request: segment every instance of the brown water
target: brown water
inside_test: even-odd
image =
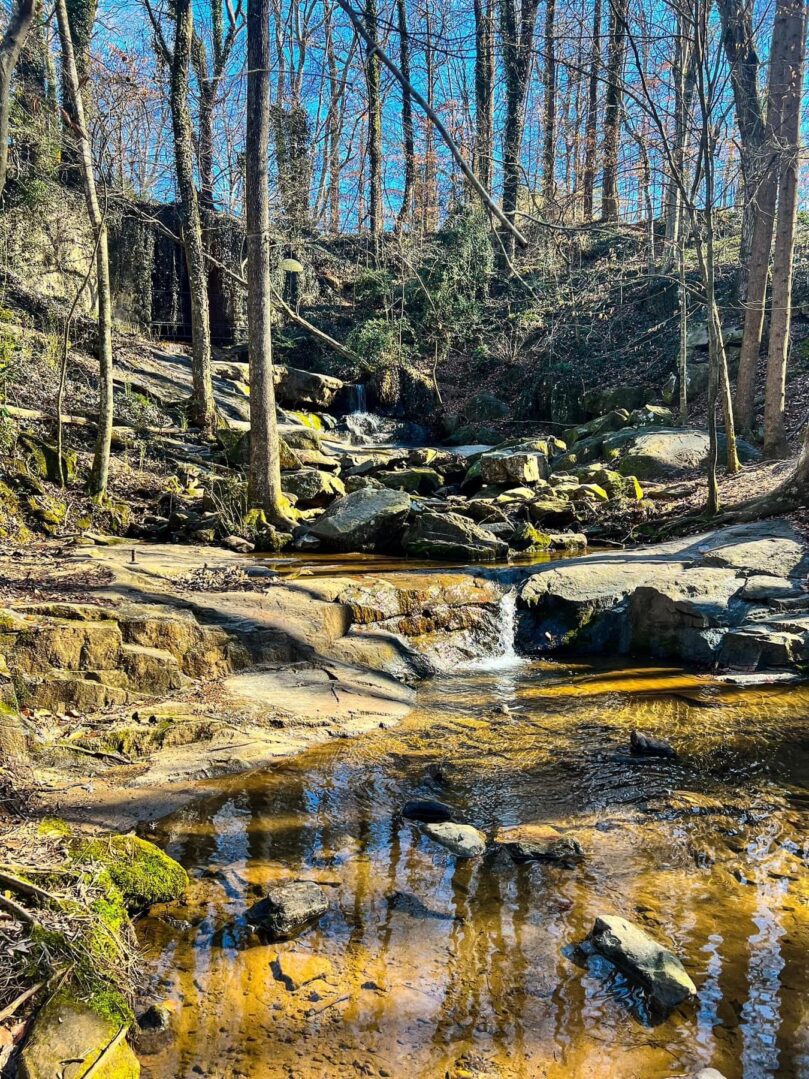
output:
[[[666,1077],[713,1065],[730,1079],[809,1075],[809,876],[803,848],[809,807],[809,688],[798,686],[739,691],[702,676],[665,668],[611,669],[542,663],[489,671],[460,672],[423,686],[415,712],[397,729],[329,743],[267,772],[228,781],[215,794],[162,822],[156,836],[193,874],[186,905],[158,911],[140,926],[153,974],[146,997],[175,1001],[177,1037],[167,1050],[143,1061],[146,1077],[322,1076],[467,1077]],[[587,855],[578,868],[513,864],[501,854],[460,863],[397,815],[404,800],[416,796],[447,800],[482,830],[528,821],[550,822],[577,835]],[[605,962],[582,966],[572,951],[600,912],[621,913],[679,953],[699,990],[698,999],[657,1024],[648,1016],[641,993]],[[329,914],[295,942],[263,944],[247,929],[242,915],[268,882],[293,878],[320,880],[329,895]],[[679,762],[631,760],[626,751],[633,726],[667,737],[681,754]],[[276,976],[275,960],[282,951],[324,960],[319,978],[293,991]]]

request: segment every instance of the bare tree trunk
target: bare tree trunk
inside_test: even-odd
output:
[[[79,86],[87,114],[87,86],[89,79],[90,57],[90,46],[97,9],[97,0],[67,0],[67,14],[73,47]],[[69,186],[77,187],[81,181],[81,164],[75,151],[75,142],[71,135],[71,127],[77,123],[77,117],[71,99],[70,90],[63,70],[62,75],[62,106],[64,114],[63,130],[64,136],[62,150],[60,173],[62,182]]]
[[[34,22],[40,0],[18,0],[14,7],[7,27],[0,44],[0,198],[5,188],[8,165],[8,143],[11,100],[11,83],[14,70]]]
[[[763,333],[768,272],[774,225],[779,173],[782,114],[787,87],[787,65],[786,44],[795,10],[802,8],[802,0],[777,0],[770,52],[768,98],[763,155],[755,197],[755,215],[747,280],[746,310],[737,381],[735,408],[737,423],[743,435],[752,430],[757,369]]]
[[[364,17],[365,26],[370,40],[367,47],[365,68],[368,104],[368,136],[367,147],[369,170],[369,221],[371,234],[377,247],[384,227],[382,191],[382,142],[380,80],[380,63],[378,54],[377,27],[377,11],[376,0],[365,0]]]
[[[555,194],[556,120],[556,66],[554,32],[556,0],[546,0],[546,7],[544,31],[544,130],[542,176],[542,203],[548,207],[553,201]]]
[[[482,185],[487,189],[491,187],[494,137],[493,116],[494,51],[493,0],[474,0],[475,34],[475,106],[476,112],[475,171]]]
[[[588,102],[585,131],[585,150],[582,187],[583,191],[583,204],[582,208],[583,220],[588,223],[593,220],[594,204],[594,192],[596,168],[598,91],[600,79],[601,55],[601,0],[594,0],[592,35],[592,45],[588,89]]]
[[[685,262],[685,244],[683,235],[680,241],[678,254],[679,270],[679,358],[678,362],[679,380],[679,413],[678,417],[680,425],[685,426],[688,418],[688,370],[687,366],[688,352],[687,338],[688,334],[688,297],[686,285]]]
[[[756,211],[756,197],[761,174],[764,133],[763,111],[758,89],[759,60],[755,49],[752,0],[718,0],[725,52],[730,66],[736,115],[740,138],[743,191],[743,211],[737,283],[737,292],[740,303],[745,301]]]
[[[219,80],[209,77],[206,50],[201,38],[194,34],[192,57],[197,76],[199,93],[197,142],[200,185],[199,195],[201,205],[207,210],[214,210],[214,185],[213,174],[214,152],[214,136],[213,131],[215,102]]]
[[[685,151],[695,83],[695,51],[690,36],[687,20],[684,13],[679,12],[677,22],[677,37],[674,66],[675,123],[673,155],[675,170],[681,181],[685,179],[686,163]],[[684,216],[683,199],[677,178],[671,176],[666,194],[665,217],[665,240],[661,270],[665,273],[670,271],[676,258],[680,256],[684,239]]]
[[[56,9],[62,52],[63,79],[70,101],[75,122],[74,136],[77,141],[77,155],[81,166],[88,216],[96,239],[96,261],[98,308],[99,390],[99,409],[96,444],[90,482],[92,494],[103,496],[107,491],[113,416],[113,359],[111,329],[111,300],[106,222],[97,195],[90,140],[85,121],[84,109],[69,24],[66,0],[56,0]]]
[[[618,178],[618,166],[622,101],[622,84],[626,47],[626,20],[628,12],[628,0],[612,0],[610,8],[610,24],[604,128],[602,197],[601,214],[604,221],[616,221],[619,215]]]
[[[506,114],[503,141],[503,210],[507,218],[514,224],[518,205],[521,169],[520,156],[524,125],[525,101],[531,64],[532,47],[538,4],[538,0],[523,0],[518,17],[516,0],[500,0],[501,33],[505,80]],[[510,232],[506,242],[507,255],[513,260],[516,247],[514,234]]]
[[[212,435],[216,428],[216,412],[213,394],[211,367],[211,347],[207,274],[199,202],[194,176],[194,149],[188,95],[189,68],[193,33],[193,20],[191,0],[173,0],[175,27],[174,47],[171,62],[170,106],[172,115],[176,172],[183,217],[182,235],[188,271],[192,322],[192,366],[193,390],[189,408],[189,419],[207,435]]]
[[[409,89],[402,86],[402,124],[404,151],[404,182],[401,207],[397,219],[397,230],[412,222],[413,206],[413,198],[416,176],[414,126],[412,100]],[[410,82],[410,41],[407,20],[406,0],[397,0],[398,25],[400,40],[400,68],[406,84]]]
[[[801,104],[806,46],[807,6],[804,0],[795,0],[786,32],[785,73],[787,88],[782,108],[780,169],[772,280],[772,309],[765,395],[764,434],[764,454],[768,459],[786,456],[787,444],[784,422],[786,378],[792,307],[792,283],[798,199],[798,183]]]
[[[283,523],[285,502],[281,487],[279,445],[277,428],[272,358],[271,325],[272,306],[270,272],[269,180],[268,174],[270,114],[269,103],[269,0],[247,0],[247,65],[246,195],[248,310],[248,337],[251,393],[250,398],[250,503],[263,511],[272,524]]]

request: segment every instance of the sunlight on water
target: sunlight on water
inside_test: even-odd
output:
[[[265,772],[220,782],[213,794],[162,822],[155,836],[192,874],[187,901],[155,911],[138,926],[154,975],[144,998],[174,1001],[178,1037],[161,1054],[144,1060],[145,1077],[384,1076],[423,1079],[443,1077],[666,1079],[712,1065],[730,1079],[809,1076],[806,986],[809,981],[809,875],[806,864],[809,689],[805,686],[761,687],[743,692],[700,675],[659,667],[608,669],[546,662],[499,670],[463,670],[421,687],[417,707],[401,726],[350,741],[336,740]],[[580,966],[570,951],[601,912],[622,914],[674,949],[698,986],[699,999],[652,1026],[637,987],[603,961]],[[498,827],[537,821],[551,823],[581,843],[585,858],[575,869],[549,864],[514,864],[502,853],[458,862],[399,814],[410,797],[439,798],[491,837]],[[271,944],[250,933],[243,913],[271,881],[317,880],[326,891],[330,909],[317,926],[291,942]],[[633,727],[668,739],[679,754],[676,761],[632,758],[627,745]],[[287,954],[318,962],[317,976],[295,988],[278,978],[278,957]]]

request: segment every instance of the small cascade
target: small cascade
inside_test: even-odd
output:
[[[352,445],[376,445],[389,444],[395,441],[402,425],[398,421],[372,413],[361,411],[356,411],[346,415],[344,420]]]
[[[502,596],[499,606],[499,633],[496,651],[491,655],[473,661],[466,665],[467,669],[493,672],[511,670],[524,664],[524,658],[519,655],[516,650],[517,610],[517,589],[511,589]]]

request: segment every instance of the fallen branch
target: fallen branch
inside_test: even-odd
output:
[[[31,898],[61,903],[61,899],[49,891],[6,872],[0,871],[0,886],[18,894]]]
[[[19,1008],[46,986],[47,981],[42,981],[28,989],[19,996],[10,1004],[0,1012],[0,1023],[12,1017],[17,1012]]]
[[[60,740],[54,743],[58,748],[63,748],[84,755],[105,759],[109,759],[117,763],[130,765],[134,762],[131,759],[123,755],[109,751],[97,749],[90,749],[77,745],[65,740]]]
[[[23,907],[11,899],[5,896],[0,893],[0,908],[4,909],[19,921],[31,926],[34,926],[38,924],[33,915]]]
[[[100,1054],[83,1075],[80,1079],[89,1079],[100,1074],[104,1065],[108,1062],[115,1050],[125,1037],[128,1031],[128,1026],[125,1025],[120,1028],[114,1038],[105,1047]]]

